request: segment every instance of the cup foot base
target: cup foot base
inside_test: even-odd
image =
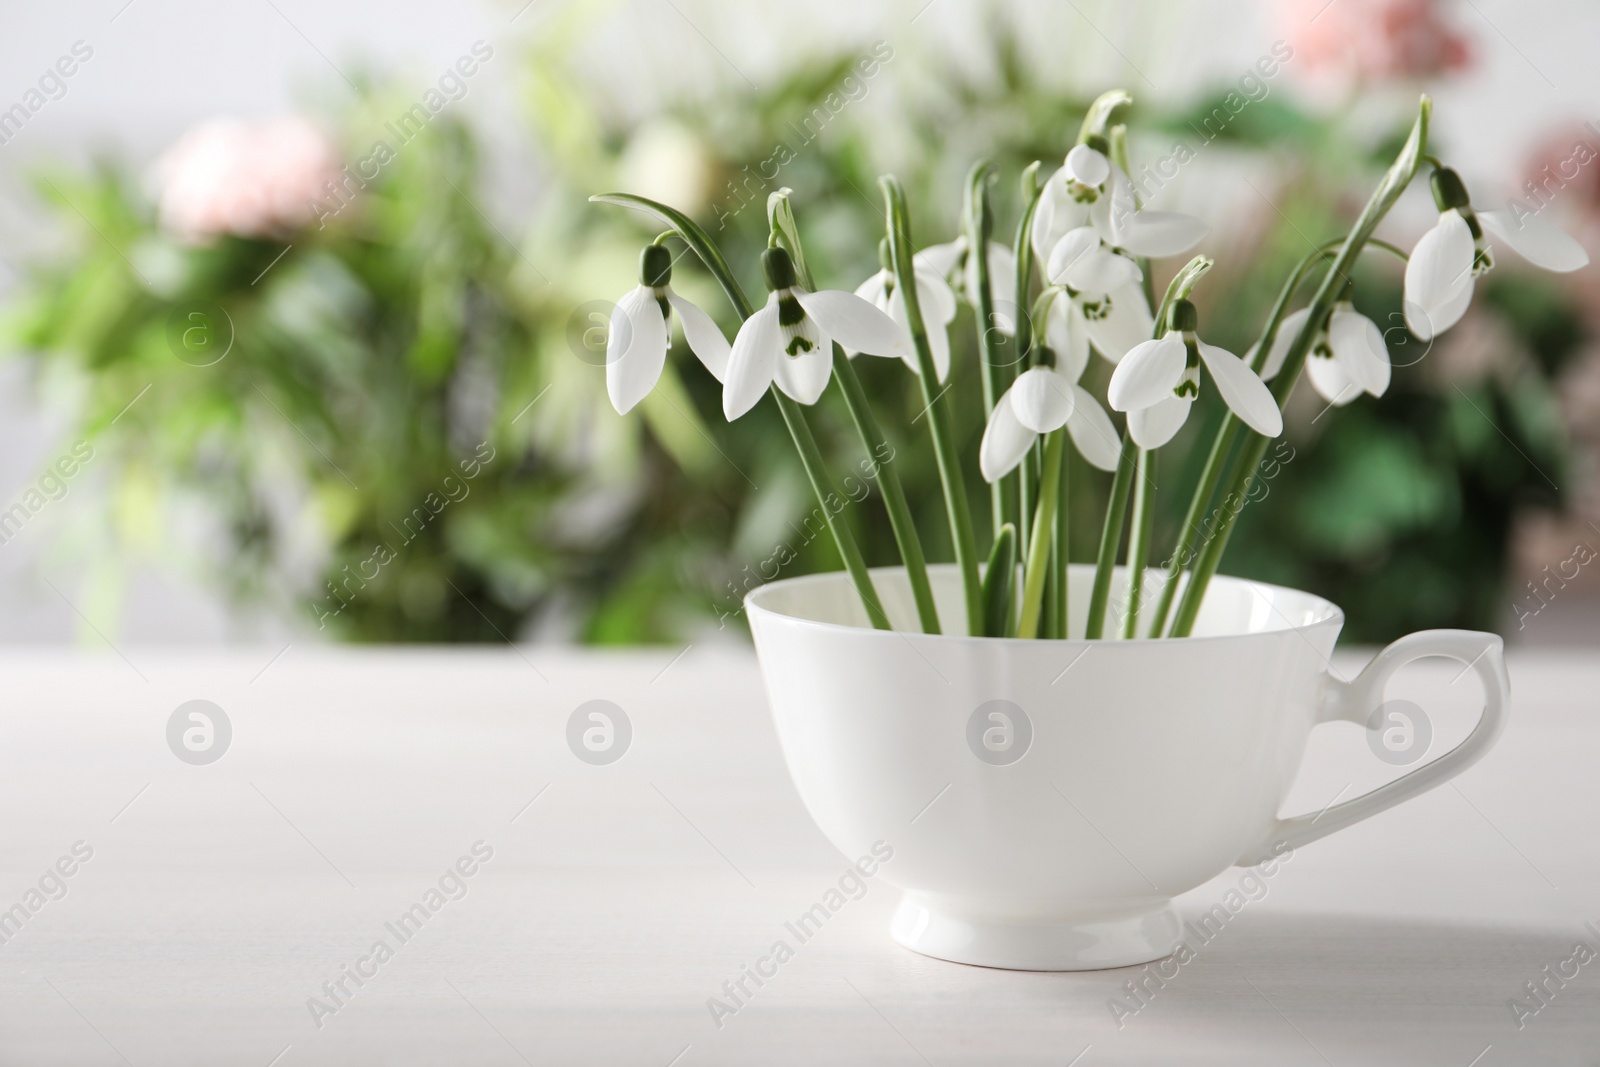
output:
[[[1042,971],[1072,971],[1114,968],[1149,963],[1175,952],[1182,940],[1181,921],[1170,903],[1148,912],[1117,918],[1074,922],[1066,920],[1036,923],[982,921],[940,912],[907,894],[890,923],[892,936],[900,945],[927,956],[959,963],[1004,969]]]

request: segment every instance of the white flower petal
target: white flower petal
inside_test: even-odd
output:
[[[1441,213],[1438,223],[1419,239],[1407,264],[1404,283],[1404,301],[1420,310],[1421,316],[1413,326],[1408,309],[1407,319],[1417,336],[1425,340],[1447,328],[1438,311],[1459,297],[1462,287],[1471,285],[1473,266],[1476,254],[1470,228],[1458,211],[1452,209]],[[1417,332],[1416,325],[1429,330],[1426,335]]]
[[[665,321],[652,289],[641,285],[621,298],[612,313],[607,355],[606,378],[609,397],[619,414],[626,414],[654,388],[664,368],[668,339]]]
[[[1065,168],[1057,170],[1046,182],[1034,218],[1031,235],[1036,257],[1041,262],[1047,261],[1054,247],[1066,233],[1085,224],[1089,217],[1089,206],[1074,199],[1068,190]]]
[[[1104,183],[1109,175],[1111,167],[1110,162],[1102,152],[1085,144],[1079,144],[1070,150],[1065,159],[1065,169],[1073,179],[1085,185],[1097,187]]]
[[[1572,272],[1589,264],[1589,254],[1578,241],[1560,229],[1541,212],[1525,214],[1520,219],[1509,213],[1496,210],[1476,212],[1484,229],[1507,244],[1520,255],[1534,265],[1554,272]]]
[[[1051,432],[1065,424],[1072,413],[1074,405],[1073,383],[1057,374],[1053,368],[1033,367],[1021,374],[1008,391],[1009,402],[1022,425],[1037,433]]]
[[[1260,375],[1264,381],[1269,381],[1279,373],[1295,340],[1303,329],[1310,316],[1310,308],[1303,308],[1290,313],[1284,317],[1280,324],[1267,358]]]
[[[1388,387],[1391,376],[1391,363],[1381,330],[1369,318],[1352,310],[1335,310],[1329,318],[1329,343],[1335,359],[1341,366],[1345,374],[1363,390],[1374,396],[1382,396]]]
[[[879,270],[855,289],[854,294],[880,310],[887,310],[889,283],[891,276],[889,271]]]
[[[1150,338],[1154,330],[1154,320],[1140,285],[1130,284],[1103,296],[1080,295],[1078,300],[1083,312],[1090,341],[1103,358],[1114,364],[1119,362],[1127,352]]]
[[[900,357],[913,373],[921,372],[914,345],[909,334],[909,313],[899,291],[895,290],[889,297],[889,316],[905,332]],[[942,383],[948,375],[950,362],[948,332],[945,326],[935,326],[927,332],[929,350],[934,366],[936,378]]]
[[[1170,394],[1153,405],[1129,412],[1128,423],[1130,436],[1141,449],[1150,450],[1162,447],[1172,439],[1187,419],[1193,400],[1189,397],[1181,398]]]
[[[954,320],[958,310],[955,294],[942,276],[930,271],[915,271],[919,304],[930,331],[936,326],[945,326]]]
[[[1151,406],[1166,397],[1170,397],[1183,376],[1186,363],[1186,347],[1180,336],[1174,332],[1161,339],[1145,341],[1134,347],[1117,365],[1108,386],[1108,401],[1113,410],[1130,411]]]
[[[1198,342],[1199,353],[1224,401],[1242,421],[1264,436],[1277,437],[1282,431],[1281,413],[1271,391],[1239,357],[1218,347]]]
[[[991,286],[997,313],[1016,314],[1016,256],[1010,247],[992,240],[989,245],[988,260]]]
[[[1092,465],[1104,471],[1114,471],[1119,463],[1121,445],[1119,435],[1109,416],[1089,392],[1074,383],[1074,408],[1067,422],[1068,431],[1077,450]]]
[[[1107,185],[1107,194],[1097,201],[1090,213],[1093,224],[1108,244],[1117,247],[1125,247],[1127,226],[1139,211],[1136,195],[1131,183],[1120,167],[1112,166]]]
[[[896,324],[890,316],[854,294],[841,291],[826,290],[810,293],[797,287],[791,291],[817,327],[848,349],[877,355],[901,356],[910,343],[904,328]]]
[[[801,404],[814,405],[825,390],[831,378],[833,353],[833,340],[816,320],[809,317],[802,322],[778,355],[775,367],[775,379],[778,386],[784,393]],[[810,347],[794,344],[793,338],[803,337],[810,342]],[[794,345],[794,355],[789,353],[787,345]]]
[[[966,238],[961,236],[950,242],[928,247],[913,254],[913,267],[920,269],[926,269],[948,281],[953,276],[965,257],[967,248]]]
[[[986,481],[993,483],[1018,466],[1027,454],[1037,436],[1019,421],[1009,401],[1009,390],[997,403],[984,433],[980,447],[980,469]]]
[[[1081,309],[1074,300],[1063,294],[1051,301],[1046,317],[1045,342],[1055,353],[1057,361],[1056,371],[1071,382],[1078,381],[1086,368],[1090,357],[1090,341],[1086,323]]]
[[[1467,283],[1452,296],[1430,309],[1423,309],[1408,298],[1403,301],[1404,317],[1408,330],[1420,340],[1428,341],[1455,325],[1462,318],[1469,307],[1475,288],[1475,280],[1469,276]]]
[[[1091,227],[1083,227],[1068,233],[1053,251],[1047,272],[1051,282],[1067,285],[1076,290],[1099,294],[1113,291],[1140,280],[1139,268],[1131,259],[1110,251],[1103,246],[1096,231]]]
[[[1353,401],[1362,394],[1362,388],[1349,376],[1336,358],[1312,355],[1306,360],[1305,372],[1313,387],[1324,399],[1335,406],[1343,406]]]
[[[1135,255],[1156,258],[1179,254],[1192,248],[1204,239],[1209,231],[1207,224],[1195,216],[1176,212],[1141,210],[1129,217],[1119,228],[1119,245]]]
[[[731,352],[730,345],[720,329],[706,312],[669,289],[668,300],[677,314],[690,348],[710,373],[721,383],[725,380]]]
[[[743,322],[732,346],[724,387],[723,402],[725,416],[730,422],[748,412],[761,398],[773,382],[777,364],[782,352],[783,334],[779,321],[777,295],[773,294],[765,305]]]

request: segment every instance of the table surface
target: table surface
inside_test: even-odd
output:
[[[1600,1063],[1600,961],[1573,963],[1576,942],[1600,951],[1600,652],[1513,654],[1511,723],[1497,749],[1454,782],[1294,854],[1169,981],[1134,1001],[1123,987],[1142,970],[1021,974],[938,962],[897,947],[886,934],[896,890],[873,882],[761,986],[735,1003],[723,991],[835,883],[847,863],[813,826],[788,779],[748,649],[691,647],[611,654],[523,647],[461,651],[291,649],[217,654],[128,649],[129,656],[11,650],[0,655],[0,827],[0,938],[0,1064],[100,1065],[569,1064],[1333,1064],[1479,1065]],[[1285,811],[1315,810],[1400,774],[1373,756],[1355,725],[1319,728]],[[1389,690],[1428,709],[1437,748],[1464,736],[1482,703],[1475,679],[1438,660],[1406,669]],[[602,767],[577,760],[565,739],[574,708],[598,698],[624,708],[634,731],[625,757]],[[168,723],[178,705],[201,698],[223,708],[233,732],[225,756],[207,766],[181,762],[167,744]],[[1234,869],[1177,901],[1187,919],[1225,901],[1245,872]],[[1519,1019],[1509,1004],[1542,979],[1548,998]],[[1364,655],[1341,652],[1334,667],[1353,674]],[[419,901],[428,921],[395,925]],[[713,1019],[711,997],[738,1009]]]

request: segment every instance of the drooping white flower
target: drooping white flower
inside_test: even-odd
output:
[[[1335,406],[1348,404],[1365,392],[1375,397],[1383,395],[1391,380],[1391,362],[1381,330],[1373,321],[1356,311],[1349,301],[1334,304],[1327,324],[1318,334],[1307,357],[1305,368],[1312,385],[1322,397]],[[1271,381],[1280,371],[1294,340],[1304,327],[1311,313],[1308,307],[1291,313],[1282,322],[1261,372],[1263,381]]]
[[[1173,304],[1169,328],[1164,337],[1143,342],[1128,353],[1114,370],[1108,389],[1108,400],[1112,409],[1127,412],[1130,436],[1145,450],[1158,448],[1170,441],[1185,422],[1200,388],[1200,363],[1204,364],[1226,405],[1252,429],[1268,438],[1282,432],[1281,414],[1270,390],[1239,356],[1200,341],[1195,334],[1197,315],[1191,302],[1180,299]]]
[[[1095,227],[1085,226],[1067,232],[1056,244],[1046,265],[1046,275],[1052,283],[1096,293],[1105,293],[1140,281],[1141,275],[1136,261],[1106,247]]]
[[[1079,344],[1090,345],[1112,364],[1118,363],[1128,351],[1150,338],[1155,323],[1139,282],[1132,282],[1110,292],[1095,293],[1066,290],[1066,299],[1054,299],[1047,312],[1045,328],[1046,342],[1058,351],[1075,350]]]
[[[980,446],[980,470],[987,481],[994,482],[1014,469],[1024,458],[1038,436],[1066,426],[1075,447],[1093,465],[1108,472],[1116,468],[1121,448],[1116,428],[1098,402],[1078,382],[1088,363],[1089,347],[1086,337],[1069,338],[1069,348],[1058,351],[1047,345],[1040,349],[1041,363],[1023,372],[997,401]]]
[[[1158,257],[1174,255],[1190,249],[1207,235],[1208,226],[1196,217],[1181,213],[1139,209],[1130,178],[1107,156],[1105,139],[1093,136],[1069,152],[1062,167],[1047,180],[1036,211],[1031,235],[1037,257],[1047,264],[1059,243],[1071,231],[1091,225],[1109,249],[1121,249],[1138,256]]]
[[[957,314],[956,299],[944,275],[927,264],[919,253],[912,258],[919,305],[937,378],[942,384],[948,376],[950,365],[949,325]],[[855,294],[889,316],[906,332],[903,357],[913,372],[919,372],[916,354],[910,340],[910,319],[903,297],[896,289],[896,277],[885,267],[857,287]],[[846,346],[853,356],[856,351]]]
[[[915,254],[913,260],[917,266],[926,268],[945,278],[954,290],[971,306],[977,307],[977,260],[969,254],[969,242],[963,234],[950,242],[929,247]],[[1016,259],[1012,249],[996,240],[988,243],[987,260],[991,296],[996,319],[994,326],[1007,336],[1014,335],[1016,309]]]
[[[724,415],[731,421],[748,412],[774,382],[790,398],[807,405],[817,402],[832,376],[832,345],[836,341],[851,351],[905,359],[909,344],[904,327],[867,301],[852,293],[832,290],[811,292],[799,287],[790,255],[781,248],[768,248],[762,255],[762,267],[771,293],[766,304],[743,323],[732,347],[724,381]]]
[[[653,390],[661,375],[670,343],[669,309],[676,311],[690,348],[719,382],[724,380],[730,357],[730,345],[709,315],[670,289],[671,255],[665,247],[650,244],[641,254],[641,284],[623,296],[612,311],[607,342],[606,371],[608,395],[619,414],[625,414]]]
[[[1533,265],[1556,272],[1570,272],[1588,265],[1589,257],[1582,245],[1539,214],[1474,210],[1458,173],[1448,168],[1438,168],[1432,175],[1433,196],[1441,212],[1437,223],[1417,241],[1405,271],[1404,311],[1407,328],[1420,339],[1429,340],[1458,322],[1470,304],[1476,277],[1492,269],[1495,261],[1489,236],[1501,241]]]

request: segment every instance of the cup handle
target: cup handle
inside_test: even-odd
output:
[[[1373,713],[1382,702],[1385,682],[1402,667],[1424,657],[1446,657],[1465,664],[1479,677],[1487,700],[1478,723],[1466,739],[1447,753],[1374,790],[1320,812],[1276,820],[1265,841],[1241,857],[1237,865],[1250,866],[1274,857],[1282,849],[1302,846],[1376,814],[1439,785],[1467,769],[1488,752],[1503,730],[1509,697],[1509,681],[1504,662],[1502,639],[1497,635],[1473,631],[1444,629],[1419,632],[1402,638],[1385,647],[1357,677],[1348,683],[1329,678],[1318,723],[1346,720],[1368,727]]]

